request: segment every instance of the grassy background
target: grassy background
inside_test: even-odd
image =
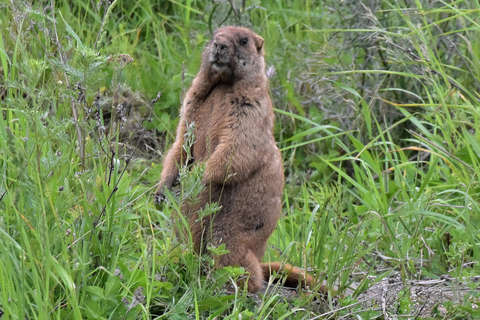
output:
[[[322,317],[367,319],[388,317],[377,304],[369,307],[358,304],[359,295],[384,277],[399,271],[402,281],[450,277],[477,289],[475,278],[480,272],[480,131],[480,5],[478,1],[275,1],[233,1],[234,7],[227,1],[14,1],[0,1],[0,313],[7,319],[119,319],[154,318],[307,319]],[[152,190],[160,174],[160,158],[173,140],[181,96],[198,70],[201,52],[211,33],[220,23],[248,25],[264,37],[277,121],[275,135],[283,153],[287,179],[284,201],[284,215],[270,240],[266,259],[285,261],[311,270],[315,276],[339,287],[341,299],[330,295],[320,307],[317,292],[288,299],[273,289],[258,297],[248,297],[242,287],[229,295],[223,287],[242,272],[236,268],[213,270],[211,258],[194,256],[189,245],[176,241],[169,217],[177,202],[158,211],[153,205]],[[433,310],[433,317],[463,319],[480,317],[478,294]],[[132,131],[128,118],[147,114],[141,126],[156,142],[152,151],[139,137],[127,141],[143,150],[140,156],[125,144],[125,132]],[[414,314],[413,299],[406,290],[395,303],[395,314]]]

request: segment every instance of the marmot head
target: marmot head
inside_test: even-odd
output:
[[[209,73],[219,79],[220,82],[234,82],[241,79],[258,77],[259,73],[264,74],[265,70],[263,45],[264,41],[263,38],[247,28],[241,27],[227,26],[216,30],[211,41],[207,46],[203,59],[209,69]]]

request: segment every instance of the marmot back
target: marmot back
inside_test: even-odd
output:
[[[242,266],[249,273],[248,290],[254,292],[262,288],[264,276],[261,261],[265,251],[267,239],[274,229],[281,214],[282,194],[284,179],[282,159],[273,136],[274,115],[265,70],[263,39],[247,28],[230,26],[218,29],[204,50],[201,67],[185,97],[181,109],[176,139],[164,160],[162,172],[156,195],[157,201],[161,200],[165,188],[170,188],[178,175],[178,169],[186,155],[183,145],[187,125],[193,123],[195,138],[191,152],[195,163],[206,165],[202,181],[206,186],[195,203],[183,205],[182,212],[189,221],[196,252],[202,252],[208,243],[216,246],[224,244],[230,253],[214,257],[217,267],[231,265]],[[221,205],[220,211],[199,221],[197,211],[213,200]]]

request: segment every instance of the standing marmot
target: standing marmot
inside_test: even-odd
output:
[[[225,244],[228,253],[214,258],[217,267],[232,265],[241,266],[249,273],[248,290],[253,293],[263,287],[264,273],[268,275],[270,269],[276,270],[283,269],[296,281],[311,281],[310,276],[289,265],[282,267],[279,263],[265,264],[260,263],[265,251],[267,239],[274,229],[281,214],[282,192],[284,181],[282,158],[273,136],[274,116],[265,69],[263,39],[247,28],[230,26],[218,29],[204,50],[201,67],[183,101],[175,142],[164,159],[162,172],[156,195],[157,201],[161,200],[165,188],[170,188],[178,175],[179,167],[185,159],[184,140],[187,125],[193,123],[195,140],[191,152],[194,162],[205,165],[203,182],[206,186],[195,203],[184,205],[182,212],[189,221],[196,252],[204,251],[207,243],[215,245]],[[220,211],[199,221],[197,213],[205,204],[215,200],[221,207]]]

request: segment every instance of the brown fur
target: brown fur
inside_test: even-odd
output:
[[[224,243],[229,253],[214,258],[217,267],[232,265],[241,266],[249,272],[248,291],[255,292],[263,287],[264,275],[269,275],[270,269],[287,271],[297,283],[301,281],[312,282],[311,277],[295,267],[283,267],[278,264],[261,264],[268,238],[273,231],[281,214],[282,192],[284,184],[284,176],[281,155],[273,136],[274,115],[265,71],[263,39],[249,29],[240,27],[223,27],[216,31],[212,40],[204,50],[201,67],[185,97],[180,113],[180,118],[175,141],[165,158],[156,196],[161,199],[165,188],[170,188],[178,174],[178,168],[185,159],[184,138],[187,124],[194,123],[195,141],[192,148],[194,163],[205,165],[203,180],[206,187],[195,203],[184,204],[182,211],[189,221],[196,252],[203,252],[207,244],[217,246]],[[210,201],[217,201],[222,208],[214,215],[198,220],[197,211]]]
[[[265,279],[269,279],[273,273],[282,274],[286,274],[286,277],[283,283],[284,286],[289,287],[296,288],[299,284],[303,287],[313,288],[315,282],[312,276],[303,270],[297,267],[293,266],[289,264],[285,264],[278,262],[272,262],[268,263],[262,263],[263,274]],[[325,291],[324,286],[319,290]]]

